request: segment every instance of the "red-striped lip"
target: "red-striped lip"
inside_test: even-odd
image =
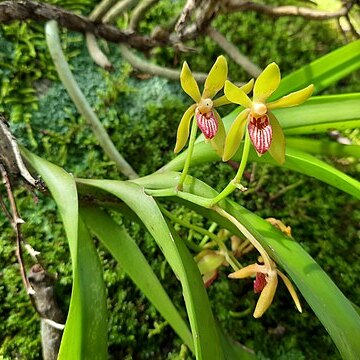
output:
[[[264,288],[267,284],[267,283],[266,279],[265,274],[261,273],[257,273],[254,282],[254,293],[259,294],[257,293],[261,293]]]
[[[218,130],[218,122],[212,111],[209,112],[205,114],[202,114],[198,111],[196,114],[197,124],[201,131],[204,135],[206,139],[210,139],[214,138]]]
[[[250,113],[250,121],[248,127],[250,138],[256,150],[260,154],[264,154],[270,147],[272,139],[272,128],[269,121],[269,116],[265,115],[259,117],[255,117]]]

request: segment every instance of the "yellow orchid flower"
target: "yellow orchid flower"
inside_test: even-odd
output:
[[[260,156],[268,151],[275,160],[282,164],[285,160],[285,139],[280,125],[274,114],[270,111],[277,108],[296,106],[306,101],[313,93],[314,86],[310,85],[303,89],[285,96],[278,100],[268,103],[267,100],[275,91],[279,87],[281,76],[279,68],[276,63],[270,63],[264,70],[255,81],[253,92],[253,100],[250,99],[244,91],[233,84],[229,80],[225,82],[224,92],[227,98],[232,102],[241,105],[245,108],[235,119],[229,131],[225,141],[225,147],[223,156],[223,160],[227,161],[235,154],[238,149],[245,132],[246,125],[252,143]]]
[[[256,276],[254,282],[254,293],[261,293],[253,314],[254,318],[260,318],[270,306],[273,300],[278,283],[278,275],[283,280],[299,312],[303,312],[296,292],[291,282],[281,271],[276,268],[275,262],[270,259],[270,266],[263,264],[252,264],[241,269],[229,275],[229,278],[237,278],[241,279],[253,276]],[[262,262],[262,258],[259,256],[259,262]]]
[[[198,127],[205,137],[205,140],[209,140],[219,155],[222,156],[226,134],[222,120],[215,108],[222,105],[231,103],[224,95],[214,100],[213,99],[216,95],[224,86],[228,71],[227,62],[224,56],[219,56],[210,71],[205,81],[203,93],[201,94],[197,83],[192,74],[188,64],[184,62],[180,76],[181,85],[184,91],[196,102],[186,110],[179,124],[177,134],[177,139],[174,151],[176,153],[181,151],[185,145],[189,137],[189,131],[191,119],[195,115]],[[247,94],[251,91],[253,84],[253,80],[241,88],[243,92]]]

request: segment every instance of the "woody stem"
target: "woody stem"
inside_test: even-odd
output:
[[[183,187],[183,184],[187,175],[190,164],[193,151],[194,145],[196,138],[197,126],[197,122],[195,117],[194,115],[192,122],[191,131],[189,141],[188,151],[186,160],[183,169],[179,182],[177,186],[177,189],[181,191]]]
[[[236,188],[240,187],[241,189],[240,183],[247,163],[250,147],[250,137],[248,131],[246,131],[245,135],[244,146],[242,154],[241,162],[237,172],[233,180],[227,185],[223,191],[219,194],[211,201],[210,206],[211,207],[215,205],[220,201],[224,199],[233,192]]]

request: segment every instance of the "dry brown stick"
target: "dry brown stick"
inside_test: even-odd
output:
[[[241,54],[239,50],[220,33],[215,29],[213,27],[209,27],[207,30],[208,35],[229,55],[232,60],[233,60],[245,70],[249,74],[253,77],[258,77],[262,70],[256,65],[247,57],[245,55]]]
[[[64,327],[63,323],[65,319],[65,317],[57,303],[54,288],[55,278],[53,277],[44,270],[41,265],[37,264],[30,269],[28,278],[36,292],[32,297],[33,306],[40,316],[41,320],[41,332],[42,352],[44,360],[56,360],[60,345],[62,334],[62,330]]]
[[[253,11],[265,14],[273,17],[290,16],[298,16],[303,17],[307,19],[322,20],[337,18],[344,16],[348,13],[354,4],[350,2],[342,7],[338,10],[333,12],[319,10],[306,7],[290,6],[273,6],[257,3],[251,1],[235,0],[228,0],[222,4],[222,11],[225,12],[248,11]]]
[[[171,44],[170,40],[160,41],[147,36],[142,36],[132,32],[120,30],[113,26],[92,21],[85,17],[46,3],[41,3],[30,0],[20,0],[18,1],[5,1],[0,3],[0,22],[6,23],[17,20],[30,20],[41,21],[56,20],[60,26],[76,32],[84,33],[89,32],[110,42],[117,43],[125,43],[132,47],[142,50],[148,50],[158,46],[163,46],[166,44]]]
[[[19,264],[21,276],[26,290],[29,295],[33,295],[35,293],[29,282],[27,277],[23,259],[22,248],[22,242],[23,244],[21,229],[21,224],[25,222],[20,218],[20,217],[18,212],[9,177],[7,172],[4,166],[0,163],[0,172],[6,189],[7,195],[9,199],[12,215],[12,220],[11,222],[16,234],[16,256]]]
[[[177,33],[181,33],[182,32],[185,25],[190,17],[191,14],[195,8],[199,0],[187,0],[181,13],[177,21],[175,26],[175,30]]]

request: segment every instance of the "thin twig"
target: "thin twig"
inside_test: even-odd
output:
[[[190,17],[191,13],[192,13],[196,6],[198,1],[196,0],[187,0],[185,4],[179,17],[175,26],[175,31],[178,33],[182,33],[185,25]]]
[[[7,193],[10,204],[12,215],[12,220],[11,222],[16,234],[16,256],[19,264],[21,276],[26,290],[29,295],[33,295],[35,292],[31,286],[26,275],[25,265],[24,264],[22,250],[22,242],[23,244],[21,229],[21,224],[25,222],[20,218],[20,217],[18,212],[9,177],[7,172],[4,166],[0,163],[0,171]]]
[[[46,37],[49,49],[60,78],[79,112],[84,117],[91,127],[96,138],[107,156],[113,161],[114,161],[117,167],[124,175],[130,179],[139,177],[130,165],[118,151],[98,118],[91,108],[73,76],[61,48],[57,24],[55,21],[51,21],[46,24]]]
[[[88,18],[49,4],[36,2],[31,0],[20,0],[18,1],[4,1],[0,3],[0,22],[5,23],[18,20],[22,21],[27,20],[34,20],[40,22],[51,20],[56,20],[60,26],[76,32],[85,33],[90,32],[101,38],[114,43],[126,43],[135,48],[142,50],[148,50],[158,46],[163,46],[171,41],[162,42],[155,40],[148,36],[142,36],[133,32],[125,31],[119,29],[113,26],[89,20]]]
[[[253,77],[258,77],[262,70],[256,65],[247,57],[245,55],[241,54],[237,47],[227,40],[222,34],[212,27],[207,28],[207,33],[229,56],[233,60],[245,70],[249,74]]]

